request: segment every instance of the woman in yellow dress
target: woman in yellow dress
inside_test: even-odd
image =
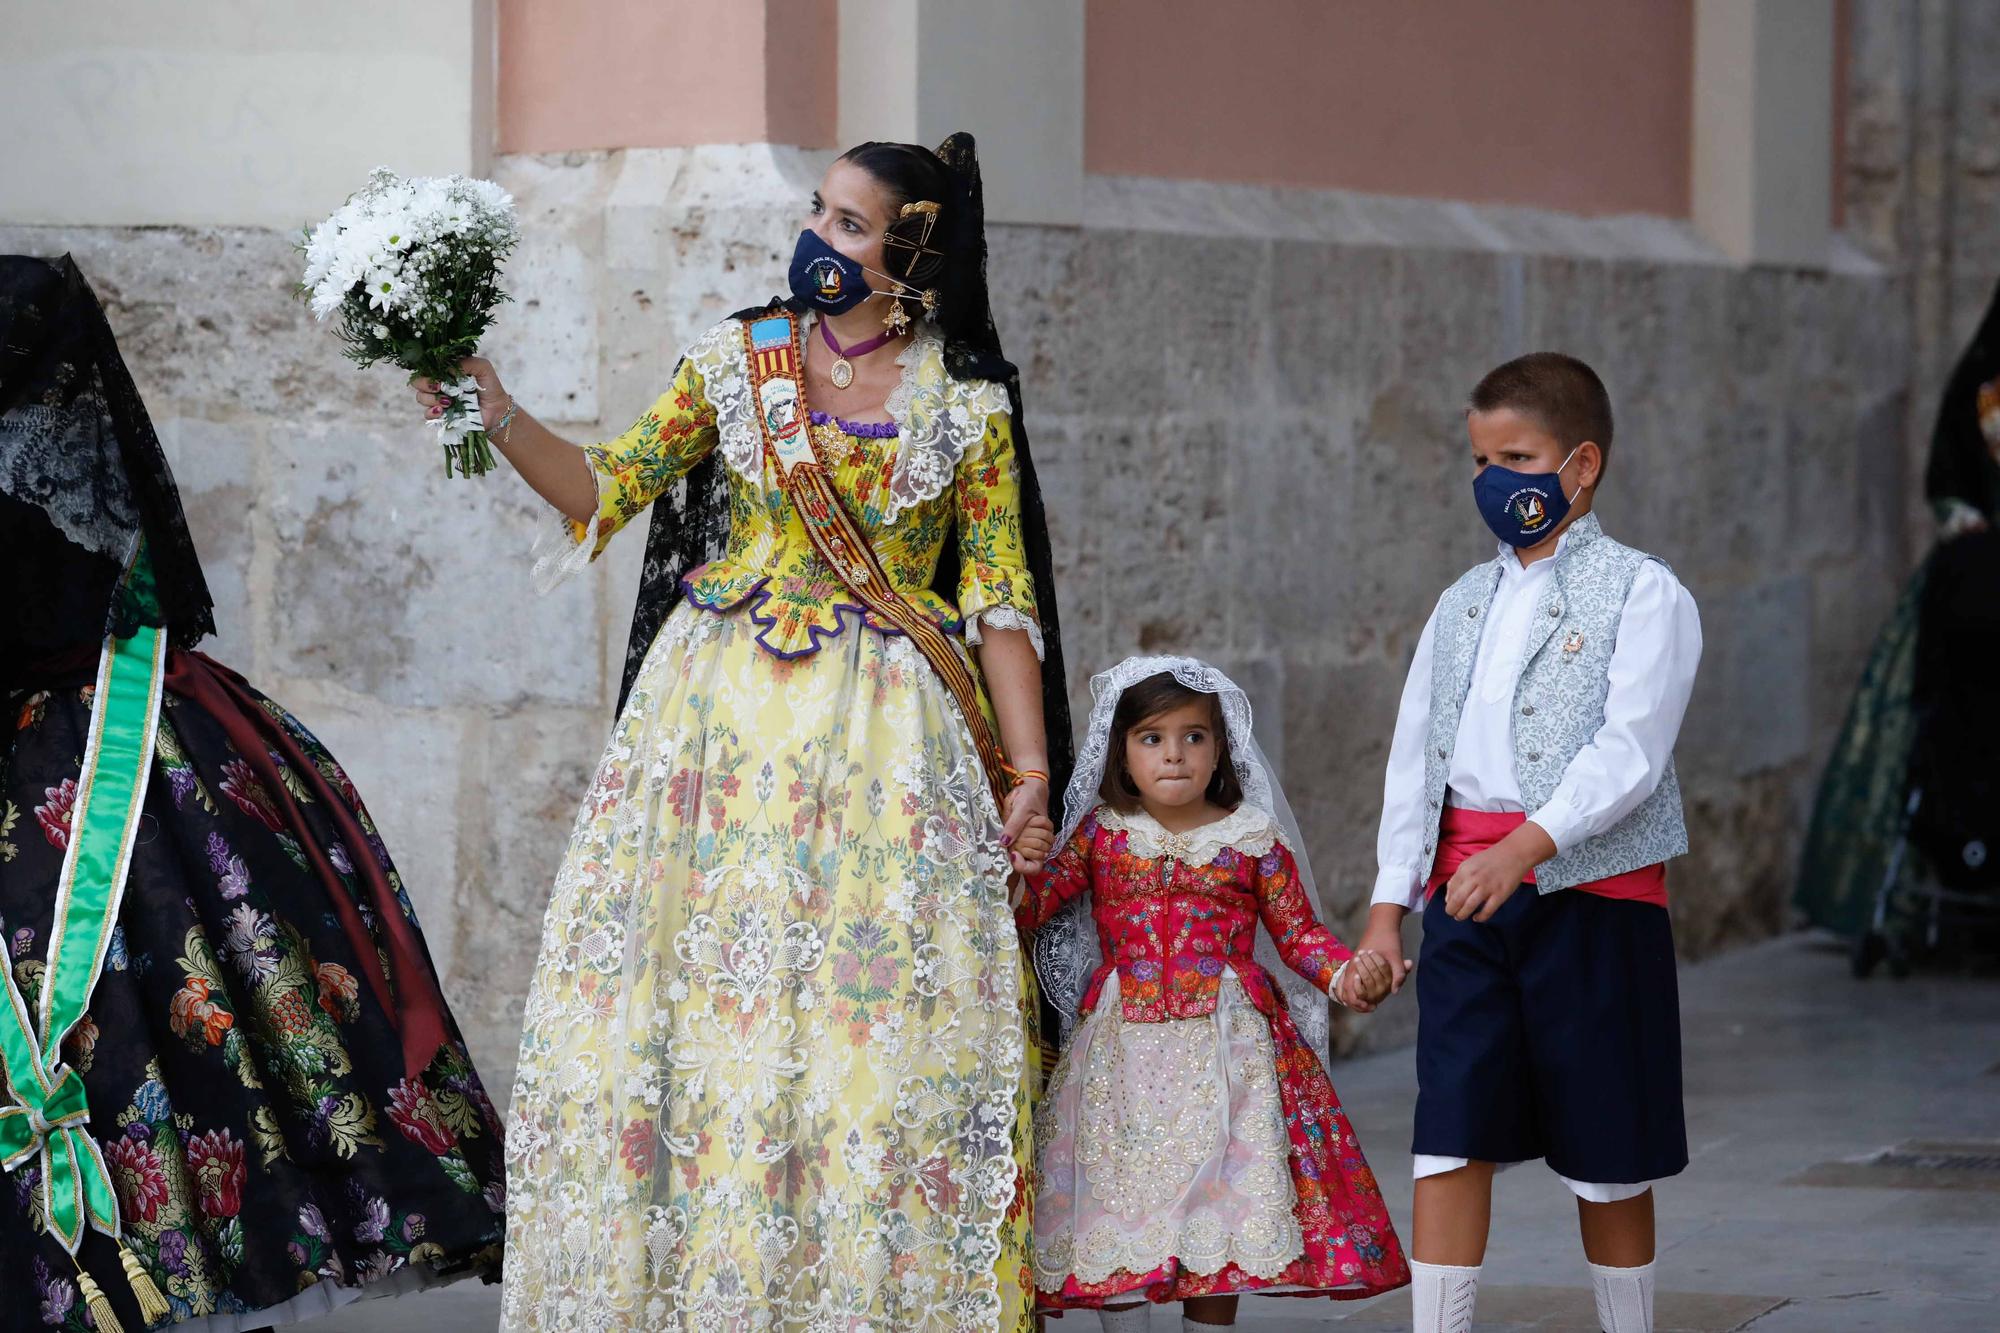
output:
[[[1040,867],[1052,774],[1069,742],[1046,538],[1011,367],[1001,360],[986,299],[980,189],[970,138],[956,135],[942,149],[866,144],[834,163],[816,194],[792,267],[793,301],[721,323],[694,342],[656,405],[616,441],[579,449],[517,409],[487,362],[468,361],[499,449],[566,520],[540,570],[561,575],[588,562],[619,529],[657,501],[622,710],[577,820],[549,907],[508,1123],[509,1217],[504,1327],[541,1330],[629,1328],[787,1333],[1016,1333],[1034,1321],[1027,1265],[1031,995],[1009,907],[1010,874]],[[781,454],[808,444],[902,604],[884,616],[823,559],[788,489]],[[943,673],[896,622],[908,606],[953,637]],[[991,784],[974,732],[997,721],[1007,778]],[[954,670],[980,691],[970,720],[945,682]]]

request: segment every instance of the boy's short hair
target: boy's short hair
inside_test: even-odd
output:
[[[1470,410],[1485,412],[1506,408],[1532,418],[1569,450],[1587,441],[1596,443],[1606,456],[1611,448],[1614,424],[1610,398],[1599,376],[1582,360],[1557,352],[1534,352],[1509,361],[1489,372],[1473,390],[1469,403]]]

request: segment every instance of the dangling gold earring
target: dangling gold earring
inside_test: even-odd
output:
[[[906,332],[911,322],[900,297],[892,297],[883,321],[886,330],[892,335],[900,335]]]

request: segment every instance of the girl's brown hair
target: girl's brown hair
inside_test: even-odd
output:
[[[1140,807],[1138,788],[1129,776],[1124,760],[1127,736],[1137,726],[1168,711],[1200,699],[1208,702],[1212,729],[1217,741],[1217,766],[1204,795],[1212,804],[1233,810],[1244,800],[1217,696],[1182,685],[1170,672],[1162,672],[1133,684],[1124,691],[1114,711],[1106,763],[1098,794],[1104,803],[1121,812],[1130,813]]]

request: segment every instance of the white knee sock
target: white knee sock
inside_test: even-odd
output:
[[[1183,1312],[1183,1333],[1216,1333],[1216,1330],[1233,1327],[1233,1325],[1217,1325],[1197,1320]]]
[[[1428,1264],[1413,1260],[1409,1264],[1412,1275],[1412,1333],[1470,1333],[1480,1268]]]
[[[1590,1264],[1599,1322],[1605,1333],[1652,1333],[1654,1300],[1654,1263],[1648,1263],[1643,1266],[1624,1268]]]
[[[1134,1307],[1121,1310],[1100,1309],[1099,1316],[1103,1333],[1148,1333],[1152,1309],[1150,1302],[1144,1302]]]

